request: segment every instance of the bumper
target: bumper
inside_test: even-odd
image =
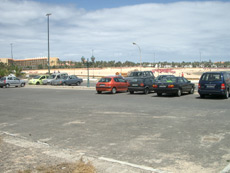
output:
[[[145,89],[145,87],[128,87],[128,90],[131,91],[144,91]]]
[[[159,93],[163,93],[174,94],[178,92],[178,88],[166,88],[162,89],[160,88],[156,88],[158,89],[154,89],[153,88],[154,92]]]
[[[112,89],[111,87],[96,87],[96,90],[99,91],[110,91],[111,93]]]
[[[226,94],[226,90],[198,90],[198,93],[201,95],[225,95]]]

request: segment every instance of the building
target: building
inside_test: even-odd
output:
[[[4,63],[8,65],[14,64],[23,68],[24,69],[28,68],[35,69],[39,68],[40,67],[47,67],[48,59],[47,57],[39,57],[35,58],[23,59],[22,60],[6,58],[0,58],[0,62]],[[51,57],[50,60],[50,66],[55,66],[59,65],[59,58],[53,57]]]

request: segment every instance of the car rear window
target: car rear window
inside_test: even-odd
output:
[[[111,78],[102,78],[98,81],[101,82],[110,82],[111,80]]]
[[[205,73],[207,74],[203,74],[203,76],[201,78],[202,81],[221,81],[221,74],[219,73]]]

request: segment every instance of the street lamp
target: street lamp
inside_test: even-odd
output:
[[[142,59],[140,46],[134,42],[133,41],[133,45],[136,45],[138,47],[140,54],[140,71],[142,67]]]
[[[46,14],[47,18],[47,26],[48,40],[48,72],[50,75],[50,52],[49,39],[49,17],[51,14],[52,13],[48,13]]]
[[[13,59],[13,43],[9,44],[11,45],[11,59]]]

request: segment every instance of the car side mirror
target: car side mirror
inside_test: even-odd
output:
[[[191,83],[191,81],[186,82],[189,83]]]

